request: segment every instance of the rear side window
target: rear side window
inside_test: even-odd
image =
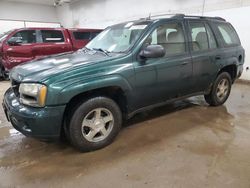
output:
[[[209,46],[210,49],[214,49],[217,48],[217,43],[215,39],[215,37],[212,31],[212,30],[208,24],[206,24],[206,28],[208,36]]]
[[[25,31],[20,31],[13,35],[9,40],[13,39],[11,38],[16,38],[20,39],[21,43],[21,44],[25,44],[36,43],[36,31],[34,30],[23,30]]]
[[[217,47],[217,43],[213,32],[209,25],[207,23],[199,22],[190,22],[190,27],[191,31],[192,41],[193,51],[199,51],[211,49],[216,49]]]
[[[41,30],[41,31],[43,42],[48,43],[64,42],[64,37],[62,32],[57,30]]]
[[[95,38],[100,32],[92,32],[91,35],[91,39]]]
[[[89,40],[90,38],[91,33],[89,32],[73,32],[74,38],[77,40]]]
[[[100,32],[73,32],[73,33],[75,40],[91,40],[97,36]]]
[[[209,49],[208,38],[206,31],[205,25],[203,23],[195,22],[190,22],[190,27],[191,31],[192,41],[193,51],[198,51],[207,50]]]
[[[239,37],[238,36],[236,32],[233,27],[229,24],[223,23],[220,23],[216,24],[219,31],[222,37],[224,44],[224,45],[228,46],[235,45],[239,45],[240,43]]]

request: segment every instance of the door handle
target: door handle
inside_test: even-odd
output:
[[[183,65],[183,66],[188,64],[190,62],[182,62],[181,65]]]
[[[215,60],[220,60],[221,58],[221,56],[217,55],[219,56],[215,56]]]

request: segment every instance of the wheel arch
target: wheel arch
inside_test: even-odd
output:
[[[217,76],[218,78],[218,74],[219,76],[222,72],[226,72],[229,73],[230,77],[231,75],[232,82],[234,82],[237,76],[237,65],[235,64],[231,64],[227,65],[221,68],[218,73]]]
[[[126,119],[128,111],[127,100],[127,98],[125,92],[121,87],[117,86],[106,86],[108,87],[104,87],[98,88],[80,93],[71,98],[69,102],[67,104],[64,112],[62,129],[61,134],[63,135],[68,134],[64,131],[68,131],[68,127],[69,125],[70,119],[73,113],[77,108],[81,104],[85,101],[93,97],[104,96],[102,97],[107,97],[115,101],[119,107],[122,113],[123,119]]]
[[[70,110],[70,109],[75,108],[80,104],[90,98],[95,97],[102,96],[110,98],[116,102],[120,108],[123,113],[127,113],[127,98],[125,92],[121,87],[117,86],[105,86],[107,87],[102,87],[86,91],[83,92],[76,95],[72,97],[66,105],[65,113]]]

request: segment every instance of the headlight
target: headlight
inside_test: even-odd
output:
[[[35,107],[44,107],[45,105],[47,92],[47,88],[45,85],[33,83],[22,83],[19,88],[20,98],[20,102],[26,105],[32,106]]]

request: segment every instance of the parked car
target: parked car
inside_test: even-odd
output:
[[[92,39],[101,32],[101,30],[93,29],[82,29],[46,28],[24,28],[13,30],[0,36],[0,77],[7,77],[8,71],[14,67],[25,62],[40,58],[49,55],[62,53],[66,52],[75,51],[83,47]]]
[[[233,82],[242,75],[245,53],[238,36],[232,25],[221,18],[177,15],[170,18],[148,19],[123,23],[109,27],[89,43],[83,49],[71,54],[53,56],[49,58],[14,67],[10,75],[12,86],[4,95],[3,107],[7,117],[14,127],[25,135],[41,139],[59,138],[63,131],[72,144],[81,151],[90,151],[105,147],[112,142],[117,135],[122,125],[123,120],[130,118],[137,113],[192,96],[204,95],[206,102],[212,106],[222,105],[228,99]]]

